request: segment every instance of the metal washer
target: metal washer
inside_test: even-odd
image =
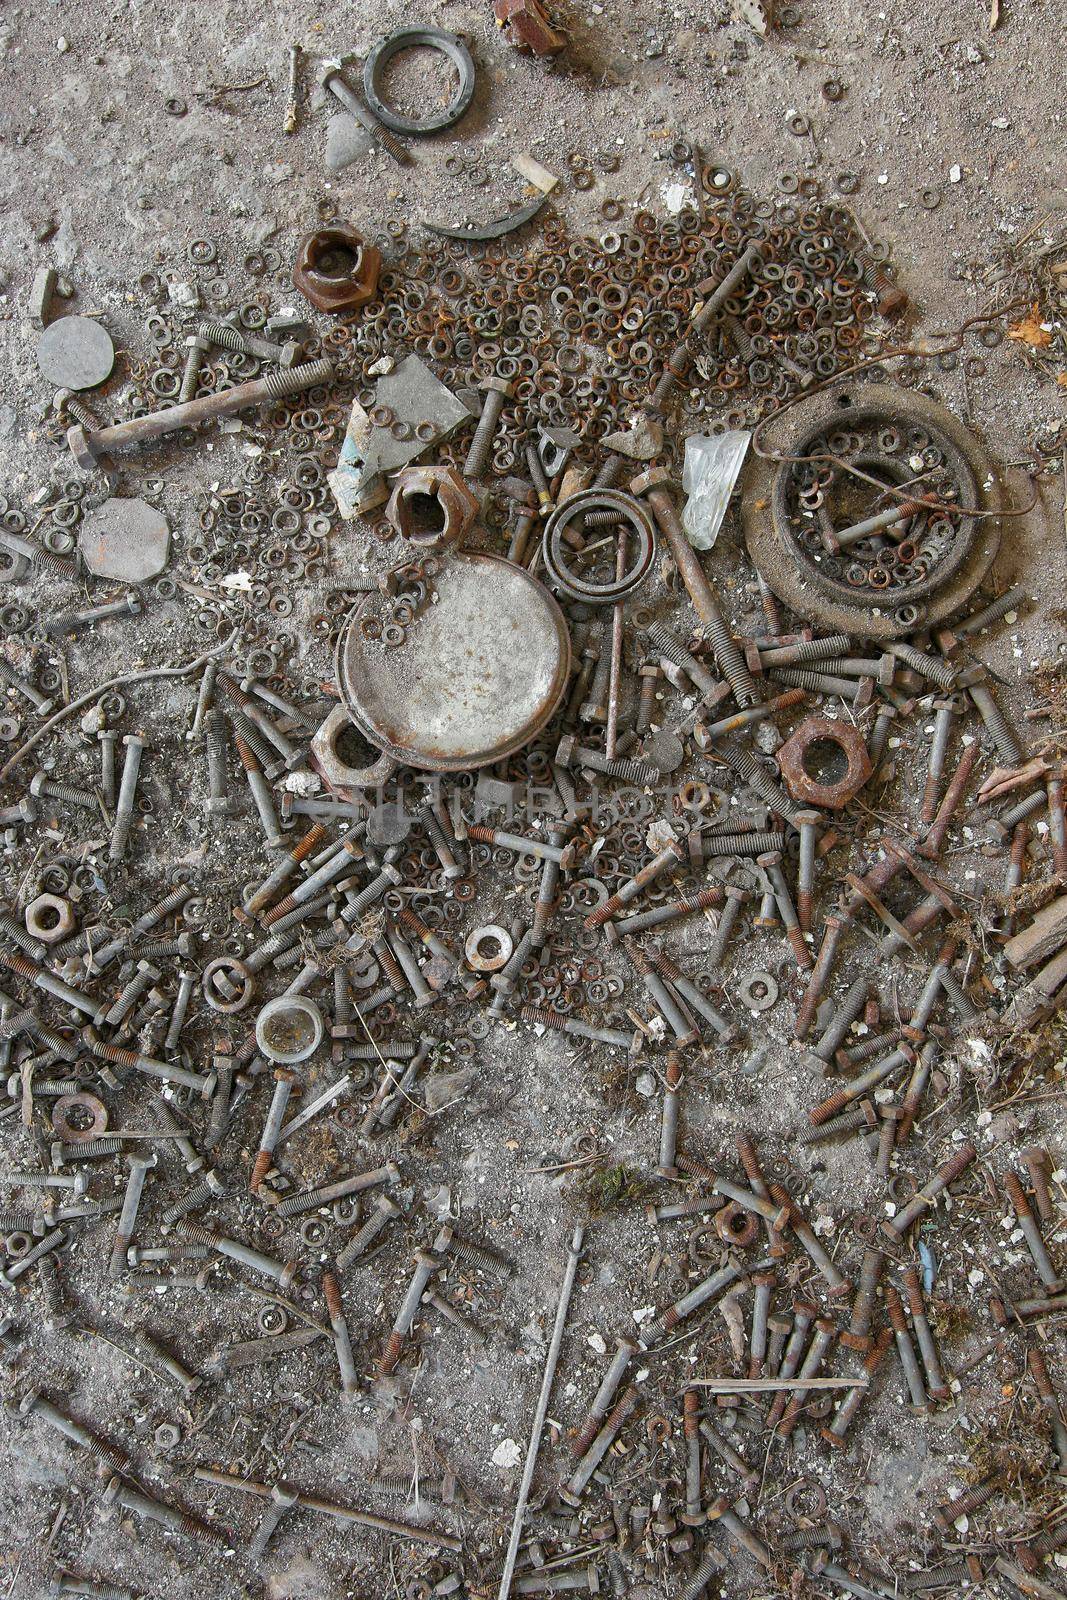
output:
[[[455,125],[467,111],[473,97],[476,79],[476,68],[468,47],[459,36],[440,29],[413,26],[396,30],[379,40],[366,59],[363,76],[365,96],[375,117],[394,132],[410,136],[424,136],[445,130]],[[445,55],[457,69],[459,80],[457,91],[444,111],[418,121],[403,117],[384,101],[377,86],[389,62],[402,51],[420,47],[431,48]]]

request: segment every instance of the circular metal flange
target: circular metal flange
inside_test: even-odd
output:
[[[649,572],[655,555],[656,539],[653,523],[643,504],[633,496],[620,491],[589,489],[567,498],[554,511],[546,524],[543,539],[543,558],[550,582],[569,597],[593,605],[615,604],[638,588]],[[626,526],[636,538],[636,550],[624,575],[604,583],[582,578],[568,562],[565,553],[564,535],[571,522],[598,511],[618,515],[620,526]],[[597,543],[601,533],[599,527],[589,540]],[[602,531],[610,536],[614,530],[609,526]]]
[[[966,492],[960,502],[959,528],[947,555],[922,581],[880,591],[858,591],[824,574],[798,543],[788,515],[787,497],[792,463],[749,456],[743,484],[742,515],[746,542],[752,562],[774,592],[799,615],[828,629],[878,641],[897,638],[941,622],[956,612],[981,582],[996,557],[1001,538],[1001,489],[992,462],[983,445],[947,410],[927,396],[890,385],[844,383],[795,403],[767,425],[764,448],[780,457],[803,455],[806,443],[826,428],[851,429],[877,421],[889,430],[927,429],[946,445]],[[976,522],[965,515],[971,510],[994,514]]]
[[[42,375],[58,387],[78,391],[92,388],[103,382],[111,373],[114,362],[114,345],[106,329],[92,317],[67,316],[50,323],[42,335],[37,348],[37,360]]]
[[[476,68],[468,47],[460,37],[441,29],[413,26],[396,30],[379,40],[368,55],[364,67],[363,79],[365,96],[375,117],[393,132],[410,136],[425,136],[451,128],[460,120],[470,105],[475,90]],[[387,65],[399,52],[420,47],[432,48],[445,55],[457,69],[459,83],[455,94],[445,109],[418,120],[404,117],[386,103],[379,92],[379,85]]]
[[[444,560],[435,581],[436,599],[410,623],[403,642],[393,649],[363,634],[362,617],[378,600],[370,594],[359,603],[338,642],[337,677],[350,718],[365,739],[399,763],[430,771],[461,771],[490,764],[521,749],[547,724],[563,697],[570,670],[570,642],[565,620],[553,595],[524,569],[497,555],[453,550]]]

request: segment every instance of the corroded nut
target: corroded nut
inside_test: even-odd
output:
[[[822,716],[806,718],[778,751],[776,756],[785,784],[792,798],[821,808],[840,809],[850,802],[869,779],[873,769],[865,741],[859,731],[850,724]]]
[[[366,243],[350,224],[338,223],[304,235],[298,246],[293,275],[294,286],[316,309],[333,313],[354,310],[368,303],[376,295],[381,264],[380,250]]]
[[[27,905],[24,916],[26,931],[32,937],[46,944],[57,943],[72,933],[75,925],[74,913],[69,901],[65,898],[44,892]]]
[[[472,525],[479,511],[479,503],[454,468],[436,465],[411,467],[400,473],[386,510],[387,519],[406,541],[421,548],[438,548],[459,543]]]
[[[311,753],[314,766],[330,789],[341,798],[351,799],[354,791],[376,788],[387,781],[396,766],[391,756],[374,750],[356,728],[344,706],[337,706],[332,710],[311,740]],[[372,759],[365,758],[373,753]]]

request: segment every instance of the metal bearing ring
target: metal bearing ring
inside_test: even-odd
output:
[[[249,1004],[254,986],[253,974],[242,960],[229,956],[221,956],[210,961],[203,971],[202,986],[206,1001],[212,1009],[227,1014],[239,1012]],[[230,982],[230,975],[237,979],[238,983]]]
[[[441,29],[414,26],[399,29],[379,40],[366,59],[363,76],[364,92],[372,113],[387,127],[397,133],[412,136],[424,136],[450,128],[460,120],[470,105],[475,89],[476,71],[473,59],[464,41],[456,35]],[[418,120],[403,117],[385,103],[379,93],[378,85],[389,62],[400,52],[421,46],[435,49],[446,56],[458,70],[459,84],[455,95],[444,111]]]
[[[595,605],[613,604],[629,595],[643,582],[651,567],[655,555],[656,539],[653,524],[643,505],[631,495],[618,491],[590,489],[569,497],[558,506],[546,524],[543,541],[543,555],[546,569],[553,584],[571,598]],[[627,524],[637,540],[637,550],[626,573],[622,577],[599,583],[580,578],[564,559],[563,534],[571,523],[589,513],[598,511],[616,512],[621,522]]]

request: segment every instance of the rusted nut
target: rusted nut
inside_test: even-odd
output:
[[[387,520],[406,541],[422,549],[433,549],[459,543],[473,524],[479,509],[479,503],[453,468],[445,466],[418,466],[407,468],[399,474],[386,510]]]
[[[376,295],[382,256],[375,246],[365,244],[361,237],[349,223],[337,223],[304,235],[298,246],[293,273],[293,285],[316,309],[334,314],[356,309],[368,303]]]
[[[854,726],[822,716],[811,716],[804,721],[778,751],[776,757],[786,786],[792,798],[821,808],[840,809],[851,801],[871,776],[872,765],[864,739]]]
[[[729,1202],[714,1214],[713,1220],[717,1234],[723,1243],[741,1248],[750,1248],[756,1241],[759,1230],[758,1218],[735,1202]]]
[[[74,929],[75,920],[71,904],[66,898],[44,892],[27,905],[24,916],[26,931],[32,937],[46,944],[56,943],[68,936]]]
[[[345,707],[337,706],[329,714],[311,740],[311,755],[314,766],[333,793],[344,799],[351,799],[354,791],[376,788],[385,783],[396,767],[392,757],[378,751],[365,740],[352,721]],[[363,764],[358,766],[354,763],[366,757]]]

